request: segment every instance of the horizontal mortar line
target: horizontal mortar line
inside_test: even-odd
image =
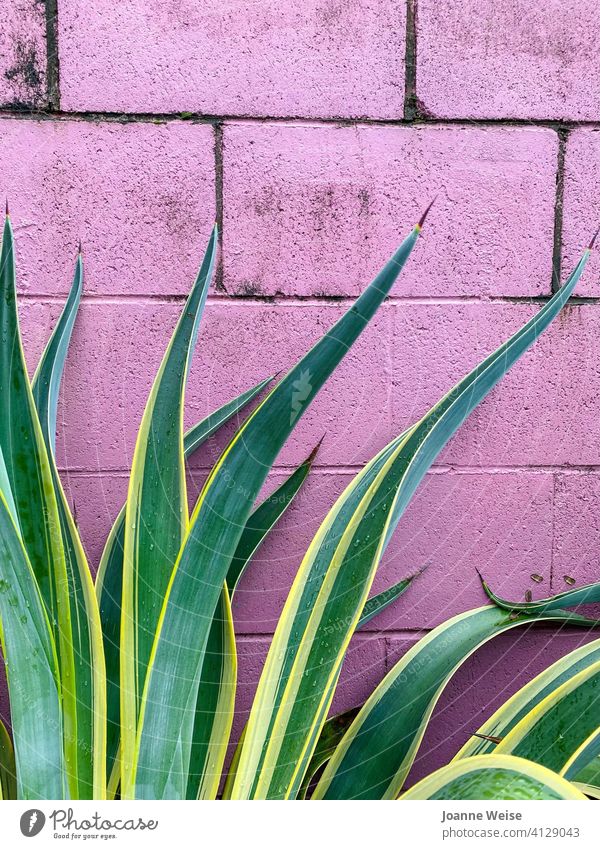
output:
[[[413,639],[425,636],[433,631],[437,626],[425,627],[413,627],[408,626],[401,628],[388,628],[377,630],[362,629],[356,632],[355,636],[363,637],[367,640],[377,638],[408,638]],[[251,642],[255,639],[272,639],[274,634],[270,631],[258,632],[238,631],[236,628],[236,638],[245,643]],[[547,630],[555,632],[556,624],[550,621],[546,622],[540,621],[535,624],[536,631]],[[581,632],[585,634],[586,628],[580,628]],[[563,637],[565,634],[557,634],[557,638]],[[235,625],[235,605],[234,603],[234,627]]]
[[[600,464],[593,465],[528,464],[486,465],[456,464],[441,464],[435,464],[428,469],[428,474],[467,475],[483,474],[494,475],[523,473],[538,474],[573,474],[600,473]],[[312,471],[328,475],[343,474],[354,474],[363,469],[365,464],[348,464],[344,465],[326,464],[321,465],[316,461],[311,467]],[[273,467],[274,472],[288,473],[294,471],[296,466],[290,464]],[[191,467],[190,472],[209,472],[212,467],[199,465]]]
[[[436,474],[455,474],[459,475],[528,473],[533,474],[571,474],[600,473],[600,464],[562,465],[557,464],[497,465],[463,465],[455,464],[436,464],[429,469],[427,473]],[[83,467],[70,468],[60,467],[59,474],[67,476],[86,477],[129,476],[130,469],[119,468],[115,469],[87,469]],[[323,464],[314,463],[312,467],[313,473],[317,471],[322,474],[332,475],[339,474],[355,474],[364,468],[364,464],[345,465]],[[189,473],[207,474],[214,466],[201,464],[189,466]],[[295,470],[298,465],[288,464],[273,466],[273,472],[284,474]]]
[[[85,110],[59,110],[53,111],[0,108],[0,118],[12,118],[20,120],[73,120],[124,123],[167,123],[176,121],[197,124],[244,123],[253,124],[276,123],[292,123],[300,125],[308,125],[407,127],[447,126],[478,127],[515,127],[519,128],[538,127],[553,129],[600,128],[600,121],[550,118],[546,119],[505,117],[499,118],[439,117],[424,115],[417,115],[408,119],[401,116],[397,118],[346,117],[310,117],[292,114],[283,116],[218,114],[187,111],[173,112],[120,112]]]
[[[408,637],[413,638],[428,634],[434,628],[413,628],[407,627],[399,629],[371,630],[361,630],[356,632],[354,636],[367,640],[376,638],[397,637]],[[261,632],[256,632],[240,631],[236,630],[236,638],[245,643],[251,642],[255,639],[272,639],[274,633],[269,631]],[[235,604],[234,606],[234,627],[235,625]]]
[[[503,474],[520,473],[543,474],[571,474],[594,473],[600,472],[600,464],[567,464],[563,465],[557,464],[508,464],[504,466],[500,465],[474,465],[458,464],[441,464],[432,466],[428,472],[440,474],[450,474],[454,473],[462,475],[475,474]]]
[[[228,306],[251,306],[268,304],[274,306],[297,306],[301,307],[330,305],[351,306],[358,296],[344,295],[304,296],[300,295],[250,296],[212,294],[207,297],[207,304],[222,304]],[[454,304],[518,304],[531,305],[548,303],[551,295],[523,296],[500,295],[470,296],[455,295],[441,296],[418,296],[397,294],[388,296],[383,304],[449,305]],[[84,294],[82,303],[107,305],[125,303],[138,304],[183,304],[188,299],[186,294],[163,295],[159,294],[116,294],[106,295]],[[68,295],[66,292],[62,295],[25,292],[18,294],[19,300],[43,304],[64,303]],[[566,306],[594,306],[600,304],[600,296],[574,296],[569,299]]]
[[[280,294],[272,295],[262,295],[210,294],[207,300],[217,303],[261,303],[313,305],[320,305],[324,302],[343,305],[352,305],[363,290],[355,295],[331,295],[327,294],[315,295]],[[416,295],[393,293],[385,297],[384,303],[402,303],[407,302],[421,304],[470,303],[493,302],[540,303],[547,302],[552,295],[526,295],[522,296],[504,295]]]

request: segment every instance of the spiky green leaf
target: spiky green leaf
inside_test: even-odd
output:
[[[120,640],[123,567],[123,556],[125,507],[119,513],[106,542],[96,579],[96,592],[100,610],[106,667],[107,691],[107,772],[111,779],[110,786],[115,790],[119,779],[113,772],[119,746],[120,732]],[[188,431],[184,437],[184,453],[187,461],[213,434],[230,421],[259,395],[273,378],[268,378],[220,407]]]
[[[162,604],[181,545],[187,534],[189,526],[183,436],[184,394],[192,354],[212,275],[217,247],[217,232],[214,228],[199,272],[163,359],[144,412],[135,448],[127,498],[124,527],[120,675],[121,763],[121,787],[129,786],[136,755],[136,732],[146,674]]]
[[[63,799],[69,794],[63,749],[63,719],[59,671],[55,646],[51,628],[32,568],[6,502],[4,495],[0,492],[0,611],[2,652],[5,659],[8,680],[17,777],[17,794],[19,799]]]
[[[70,593],[70,571],[63,545],[60,510],[56,490],[56,472],[51,454],[47,448],[33,398],[21,342],[17,309],[13,229],[7,215],[5,220],[0,258],[0,418],[0,448],[3,454],[6,477],[16,512],[16,523],[48,613],[58,654],[62,685],[63,729],[66,764],[71,794],[76,798],[80,792],[80,769],[87,771],[89,760],[79,746],[77,691],[78,674],[80,669],[73,640],[73,614]]]
[[[0,799],[7,800],[13,800],[17,799],[17,791],[16,768],[13,743],[4,724],[0,719]]]
[[[143,798],[183,798],[186,790],[194,721],[194,710],[210,625],[224,582],[254,501],[281,447],[321,387],[373,316],[401,271],[418,237],[418,226],[404,242],[380,274],[340,320],[277,385],[242,427],[214,468],[195,508],[189,532],[174,571],[161,617],[142,708],[136,758],[134,758],[130,784],[125,786],[125,795]],[[203,593],[192,591],[202,581]]]
[[[57,410],[61,382],[71,337],[83,289],[83,264],[80,252],[76,262],[74,277],[70,292],[62,312],[40,360],[32,381],[32,393],[46,442],[54,455],[55,449]]]
[[[432,462],[463,421],[555,317],[568,298],[588,260],[587,250],[566,284],[526,325],[461,381],[405,435],[397,438],[350,484],[326,518],[308,550],[290,592],[269,651],[250,717],[232,794],[234,798],[287,798],[292,793],[318,739],[318,726],[324,722],[344,653],[366,600],[382,552],[416,488]]]

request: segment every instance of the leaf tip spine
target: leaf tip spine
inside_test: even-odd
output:
[[[419,567],[417,569],[412,575],[409,575],[409,580],[413,580],[418,577],[422,574],[428,569],[432,562],[431,560],[428,560]]]
[[[503,738],[495,736],[490,735],[482,734],[478,732],[474,732],[473,736],[486,741],[491,742],[495,744],[500,744]]]
[[[483,588],[486,593],[486,594],[490,595],[491,591],[489,586],[479,569],[476,566],[475,569],[479,578]]]
[[[315,458],[318,453],[321,446],[326,435],[325,432],[319,440],[307,458],[304,464],[312,465]]]
[[[597,238],[600,232],[600,225],[595,232],[587,248],[588,251],[591,251],[594,247]]]
[[[419,234],[420,233],[424,225],[428,215],[431,208],[435,202],[437,196],[436,194],[425,210],[421,216],[415,228]]]

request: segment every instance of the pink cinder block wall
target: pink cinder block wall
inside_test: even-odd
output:
[[[9,196],[16,233],[24,342],[33,369],[68,290],[78,237],[85,247],[85,294],[67,366],[59,413],[58,458],[93,568],[125,494],[134,441],[146,396],[216,218],[221,229],[221,253],[190,379],[186,414],[189,425],[251,384],[292,364],[331,324],[376,272],[432,196],[438,194],[423,237],[391,297],[321,394],[283,452],[269,484],[272,488],[326,434],[314,472],[278,530],[261,550],[241,588],[234,608],[241,650],[237,732],[242,726],[282,604],[309,541],[338,494],[369,456],[420,415],[472,366],[526,320],[569,270],[597,223],[600,188],[600,25],[593,0],[555,0],[542,6],[517,0],[352,0],[308,0],[304,4],[241,0],[164,2],[160,0],[6,0],[0,13],[0,193]],[[566,589],[565,575],[586,583],[600,573],[600,310],[600,259],[594,257],[574,302],[475,413],[435,464],[402,521],[375,581],[378,590],[428,562],[430,566],[406,596],[353,640],[334,708],[359,704],[417,637],[452,615],[484,602],[476,568],[504,594],[541,596]],[[449,686],[436,713],[414,771],[415,776],[446,761],[497,705],[528,678],[588,637],[580,632],[539,630],[509,635],[476,654]],[[224,441],[213,440],[192,464],[191,490],[196,492]]]

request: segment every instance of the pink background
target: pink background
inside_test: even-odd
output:
[[[294,362],[331,324],[380,267],[432,197],[438,195],[423,237],[391,297],[293,434],[272,477],[272,486],[326,434],[314,472],[278,530],[261,550],[239,591],[234,610],[240,641],[239,731],[287,590],[311,537],[334,500],[365,460],[417,417],[485,354],[521,325],[573,263],[597,225],[600,182],[600,100],[597,8],[593,0],[559,0],[533,5],[522,0],[353,0],[308,0],[301,4],[259,0],[59,0],[56,18],[54,0],[7,0],[0,11],[0,191],[8,195],[16,233],[24,340],[33,368],[69,289],[77,239],[84,241],[85,293],[69,356],[59,413],[58,457],[93,568],[124,495],[135,436],[149,388],[216,217],[222,234],[219,268],[202,327],[188,391],[187,422],[193,423],[236,393]],[[599,578],[600,508],[600,368],[598,363],[600,260],[594,256],[572,304],[471,418],[428,475],[395,535],[377,579],[377,590],[430,562],[428,569],[406,596],[353,640],[334,707],[358,704],[419,635],[449,616],[484,602],[475,567],[503,593],[520,599],[528,588],[538,597],[566,589],[565,575],[582,582]],[[496,705],[545,665],[587,638],[582,634],[539,630],[508,635],[477,654],[453,681],[438,708],[417,765],[419,773],[448,759]],[[212,441],[192,465],[192,491],[196,491],[223,442]]]

